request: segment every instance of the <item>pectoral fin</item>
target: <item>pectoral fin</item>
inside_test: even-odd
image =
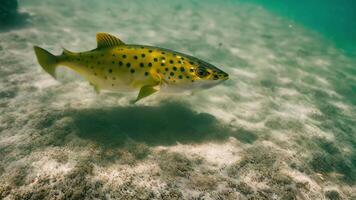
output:
[[[141,99],[153,94],[154,93],[158,91],[158,89],[153,88],[156,86],[154,85],[146,85],[148,86],[143,86],[140,90],[138,95],[136,99],[137,100],[135,100],[131,103],[135,103]]]

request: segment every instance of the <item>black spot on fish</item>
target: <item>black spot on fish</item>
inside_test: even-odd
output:
[[[175,62],[172,60],[170,60],[170,64],[173,64]]]
[[[185,68],[184,67],[180,67],[180,71],[183,72],[185,71]]]
[[[194,80],[191,80],[191,82],[194,82]]]
[[[98,73],[94,73],[94,76],[98,75],[96,74]]]
[[[103,78],[107,80],[107,76],[106,76]]]
[[[156,58],[154,58],[154,62],[157,62],[159,60]]]
[[[187,79],[190,79],[190,76],[186,76]]]
[[[142,58],[146,57],[145,56],[145,54],[141,54]]]
[[[165,52],[160,52],[163,54],[165,54]]]
[[[148,72],[145,72],[144,75],[147,76],[148,76]]]
[[[112,87],[114,87],[114,84],[112,84]]]
[[[144,67],[144,63],[140,63],[140,67],[143,68]]]
[[[136,71],[133,69],[131,69],[130,72],[133,73]]]
[[[128,63],[125,65],[129,68],[131,65],[132,64]]]
[[[184,77],[181,75],[179,75],[178,78],[181,79]]]
[[[115,61],[112,61],[112,64],[115,64]]]
[[[143,45],[142,47],[141,45],[141,49],[144,49]]]
[[[174,72],[170,72],[170,76],[174,76]]]
[[[181,64],[182,63],[179,59],[178,63]]]
[[[104,55],[105,54],[101,54],[102,58]]]
[[[112,77],[113,80],[116,80],[116,77]]]
[[[119,66],[122,66],[123,64],[123,62],[121,61],[119,61]]]
[[[126,59],[124,58],[128,57],[124,54],[123,56],[122,54],[122,58]]]
[[[161,60],[165,60],[166,58],[165,57],[161,57]]]
[[[112,73],[112,69],[109,69],[109,73]]]
[[[219,78],[218,75],[214,75],[213,79],[216,80],[220,79]]]
[[[150,61],[148,64],[149,67],[152,67],[152,63]]]
[[[134,58],[136,60],[139,58],[135,55]]]
[[[151,53],[154,51],[150,50],[147,52]]]
[[[188,62],[192,65],[193,65],[195,64],[191,61]]]
[[[95,57],[92,55],[89,57],[93,59]]]
[[[175,71],[177,71],[177,67],[174,66],[173,69]]]
[[[165,64],[163,63],[161,63],[161,66],[165,66]]]
[[[165,67],[165,71],[168,71],[170,69],[166,68]]]
[[[112,54],[113,57],[115,57],[115,54]]]
[[[191,67],[190,72],[194,72],[194,68],[193,70]]]
[[[97,63],[99,66],[100,62],[100,61],[98,61]]]

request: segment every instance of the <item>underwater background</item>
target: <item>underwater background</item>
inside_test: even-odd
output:
[[[215,1],[183,0],[130,0],[80,1],[60,0],[19,0],[18,5],[12,0],[2,0],[0,7],[0,199],[283,199],[356,199],[356,13],[356,3],[350,0],[332,1],[314,0],[310,1],[228,0]],[[43,71],[35,59],[33,46],[38,45],[60,55],[63,47],[73,51],[84,51],[96,48],[95,36],[96,32],[107,32],[117,36],[126,43],[153,45],[184,52],[207,61],[229,73],[231,79],[218,86],[189,95],[176,95],[156,94],[134,105],[129,103],[137,94],[105,93],[98,95],[88,83],[70,70],[59,68],[57,81]]]

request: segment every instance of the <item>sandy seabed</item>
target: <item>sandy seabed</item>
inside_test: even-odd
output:
[[[273,14],[256,5],[226,1],[218,3],[211,1],[150,1],[106,1],[33,0],[20,2],[21,11],[28,14],[28,23],[14,29],[0,32],[0,199],[279,199],[356,199],[356,107],[356,60],[351,58],[317,33]],[[72,72],[63,68],[59,70],[59,81],[54,80],[40,68],[36,61],[32,47],[38,45],[58,54],[62,52],[62,46],[72,51],[83,51],[95,48],[95,32],[108,32],[118,36],[127,43],[145,44],[164,47],[194,55],[212,63],[230,74],[230,80],[214,88],[191,95],[154,95],[135,105],[128,103],[136,94],[104,93],[97,95],[88,83]]]

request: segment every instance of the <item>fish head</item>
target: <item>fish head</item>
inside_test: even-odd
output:
[[[192,67],[191,70],[193,73],[195,78],[194,82],[196,86],[197,85],[202,88],[210,88],[223,82],[229,79],[229,75],[225,72],[218,68],[210,64],[203,61],[198,61],[198,65]]]

